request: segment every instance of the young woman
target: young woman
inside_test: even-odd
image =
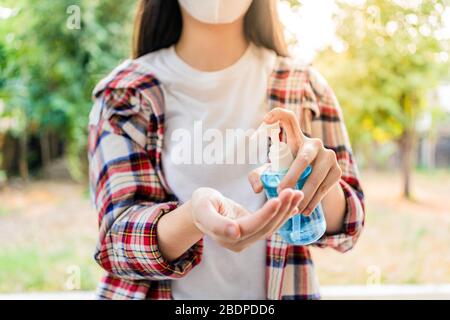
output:
[[[364,221],[363,196],[340,108],[334,94],[322,77],[312,68],[298,65],[288,57],[276,11],[276,0],[141,0],[136,17],[133,59],[127,60],[99,83],[94,92],[95,104],[91,113],[89,145],[91,187],[99,216],[100,232],[95,259],[107,273],[99,285],[98,296],[103,299],[318,299],[319,290],[308,247],[288,245],[275,231],[294,214],[309,214],[321,202],[327,223],[327,233],[315,245],[332,247],[343,252],[351,249],[360,234]],[[280,188],[280,196],[269,201],[265,198],[259,176],[261,169],[250,163],[207,162],[201,157],[203,150],[193,147],[192,161],[178,162],[180,143],[190,151],[195,139],[196,124],[200,123],[204,132],[211,129],[225,136],[227,130],[255,129],[264,121],[268,123],[280,122],[295,160]],[[301,174],[310,163],[314,170],[301,192],[292,189]],[[227,157],[235,145],[226,145],[222,156]],[[177,140],[181,129],[185,139]]]

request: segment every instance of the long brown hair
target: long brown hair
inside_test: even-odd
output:
[[[169,47],[178,42],[182,29],[182,18],[181,11],[178,0],[140,0],[138,6],[135,21],[133,40],[133,50],[132,57],[137,58],[160,49]],[[275,0],[254,0],[244,18],[244,32],[248,40],[258,46],[265,47],[274,51],[281,56],[287,56],[287,46],[283,34],[283,29],[278,17],[277,13]]]

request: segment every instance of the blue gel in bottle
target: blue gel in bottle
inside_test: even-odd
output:
[[[301,214],[298,214],[288,220],[278,231],[282,238],[291,244],[298,245],[306,245],[314,243],[322,237],[326,230],[326,223],[320,203],[315,209],[310,216],[305,216]],[[274,198],[278,196],[277,187],[283,179],[288,170],[276,171],[266,170],[261,176],[261,180],[268,199]],[[301,190],[312,171],[312,167],[308,166],[299,179],[296,186],[296,190]]]

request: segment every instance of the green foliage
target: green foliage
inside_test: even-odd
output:
[[[416,5],[403,1],[368,0],[361,4],[349,4],[340,0],[340,12],[336,17],[341,50],[336,51],[329,48],[318,56],[318,66],[332,84],[344,108],[347,123],[353,142],[357,145],[367,145],[370,141],[385,142],[397,139],[406,132],[414,132],[416,122],[423,112],[435,106],[429,105],[428,95],[449,72],[448,53],[450,48],[448,40],[439,39],[438,33],[444,25],[441,17],[445,6],[449,4],[447,0],[437,0],[421,1]]]
[[[73,174],[80,179],[83,175],[83,161],[86,151],[87,118],[91,105],[91,92],[96,83],[114,66],[129,55],[133,13],[136,1],[78,0],[43,1],[21,0],[3,0],[1,6],[14,9],[12,17],[0,21],[0,98],[4,106],[0,116],[13,119],[13,126],[9,129],[17,136],[37,134],[50,130],[57,133],[66,143],[65,149]],[[337,53],[329,48],[319,55],[317,64],[336,90],[346,115],[346,122],[356,148],[367,148],[373,141],[382,142],[396,140],[407,130],[414,130],[416,120],[423,111],[432,108],[427,103],[427,94],[443,77],[449,74],[448,63],[441,61],[449,49],[448,41],[438,39],[435,34],[442,27],[441,14],[449,0],[426,0],[413,7],[404,1],[367,0],[361,4],[349,4],[343,1],[339,2],[341,10],[336,20],[343,50]],[[70,29],[68,24],[77,12],[67,10],[76,5],[81,14],[80,29]],[[300,0],[285,0],[293,7],[302,5]]]
[[[80,159],[85,158],[85,151],[87,127],[87,118],[91,105],[91,92],[96,82],[123,59],[127,57],[129,52],[132,15],[134,11],[135,1],[77,0],[43,1],[19,0],[6,2],[6,6],[14,9],[15,14],[8,19],[0,21],[0,95],[6,107],[2,115],[14,118],[17,124],[14,129],[17,135],[37,132],[48,129],[58,132],[67,143],[66,152],[70,157],[74,173],[81,178]],[[72,28],[68,21],[78,18],[76,12],[68,10],[71,6],[79,7],[80,29]]]
[[[74,245],[67,245],[57,249],[48,250],[41,247],[31,246],[20,246],[12,248],[3,248],[0,252],[0,264],[2,267],[0,270],[0,293],[23,292],[50,291],[62,291],[67,290],[66,283],[70,276],[69,272],[72,265],[80,269],[80,290],[87,291],[94,290],[102,273],[101,269],[93,261],[89,250],[84,250],[84,253],[80,253]]]

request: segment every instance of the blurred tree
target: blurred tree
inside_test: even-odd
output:
[[[449,72],[448,56],[449,50],[449,40],[442,37],[443,22],[442,15],[445,9],[450,4],[448,0],[409,1],[399,0],[392,1],[376,0],[356,1],[338,1],[340,10],[336,17],[338,41],[320,54],[317,59],[317,64],[336,90],[338,97],[345,109],[347,125],[356,145],[370,145],[371,141],[383,142],[393,140],[397,142],[401,163],[404,197],[411,197],[411,174],[413,163],[414,145],[417,119],[433,106],[429,106],[428,95]]]
[[[20,163],[20,171],[23,178],[27,179],[29,158],[27,137],[31,134],[38,135],[40,143],[40,157],[44,168],[51,159],[51,146],[55,137],[65,145],[64,152],[68,157],[74,177],[82,179],[86,148],[87,118],[91,104],[91,91],[97,81],[129,54],[132,15],[134,11],[135,1],[130,0],[117,2],[102,0],[62,0],[58,1],[6,0],[2,5],[13,9],[13,16],[0,22],[0,40],[6,53],[5,66],[6,77],[0,76],[0,81],[5,78],[0,95],[4,101],[5,107],[4,114],[15,118],[18,125],[14,128],[14,132],[21,142]]]

